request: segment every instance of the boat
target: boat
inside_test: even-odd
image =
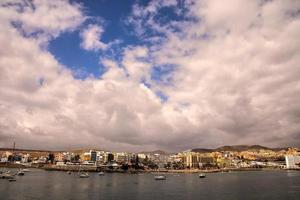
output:
[[[98,175],[100,176],[104,176],[104,172],[99,172]]]
[[[83,178],[89,178],[89,174],[87,172],[83,172],[79,174],[81,175],[78,177]]]
[[[1,173],[1,178],[4,179],[14,179],[14,175],[12,174],[9,173],[11,172],[7,172],[2,174]]]
[[[157,175],[153,177],[155,178],[153,179],[158,180],[166,180],[166,176],[162,175]]]
[[[23,170],[21,169],[15,174],[19,176],[24,176],[25,174]]]
[[[24,173],[25,172],[30,172],[30,170],[25,168],[26,169],[22,169]]]
[[[10,182],[15,182],[17,180],[14,178],[10,179],[7,180]]]
[[[67,171],[67,175],[68,173],[69,175],[73,173],[71,171]]]
[[[201,174],[199,174],[199,178],[205,178],[207,176],[203,173]]]

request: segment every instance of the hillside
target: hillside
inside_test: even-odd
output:
[[[277,148],[271,148],[259,145],[228,145],[213,149],[198,148],[195,148],[191,150],[192,152],[207,153],[217,151],[236,151],[240,152],[241,151],[258,150],[271,150],[276,151],[287,150],[288,148],[289,147]]]

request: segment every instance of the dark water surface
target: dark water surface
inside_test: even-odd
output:
[[[105,174],[105,176],[100,176],[96,173],[90,173],[90,177],[85,179],[79,178],[77,172],[69,175],[65,172],[60,172],[36,170],[32,170],[21,177],[17,177],[17,182],[10,182],[6,180],[0,179],[0,200],[25,200],[30,199],[57,200],[110,199],[118,200],[116,199],[132,200],[136,199],[147,200],[168,200],[217,199],[229,200],[240,199],[267,199],[274,200],[278,199],[285,200],[300,200],[300,171],[267,171],[245,172],[218,173],[210,174],[204,179],[199,179],[197,174],[167,174],[167,180],[161,181],[155,181],[153,174]]]

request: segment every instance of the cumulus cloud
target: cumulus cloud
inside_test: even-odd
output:
[[[143,79],[148,79],[149,77],[151,65],[146,60],[142,60],[148,57],[148,49],[145,47],[138,46],[133,48],[129,48],[125,50],[122,63],[123,65],[127,71],[129,76],[133,79],[138,82],[142,80]]]
[[[152,16],[158,15],[161,6],[176,9],[177,1],[167,1],[163,4],[152,2],[144,9],[147,14],[135,10],[131,16],[132,24],[139,17],[148,23],[139,23],[141,30],[147,27],[155,30],[160,34],[149,37],[158,37],[164,32],[164,39],[158,43],[154,42],[151,46],[143,45],[126,47],[120,61],[102,58],[101,63],[107,70],[102,77],[89,77],[84,80],[74,78],[71,71],[65,66],[61,65],[41,44],[47,43],[62,32],[75,30],[82,24],[85,18],[80,5],[66,1],[56,0],[54,1],[17,1],[13,4],[2,0],[0,10],[0,44],[6,47],[0,49],[0,146],[8,146],[14,139],[20,147],[62,149],[68,147],[92,147],[117,150],[165,149],[174,151],[195,147],[212,147],[228,144],[252,144],[256,143],[273,146],[288,145],[299,145],[300,111],[298,104],[300,97],[299,67],[300,61],[300,30],[299,1],[295,0],[282,1],[278,0],[270,1],[238,1],[232,0],[223,5],[221,1],[187,1],[182,5],[186,19],[176,22],[176,28],[150,19],[148,13]],[[83,40],[82,47],[88,50],[106,49],[107,45],[101,42],[102,26],[90,25],[81,34]],[[168,77],[169,84],[164,84],[152,79],[151,75],[154,65],[163,67],[169,65],[175,66],[171,73],[161,74]],[[163,102],[157,94],[158,90],[167,96],[168,100]],[[144,85],[143,80],[147,81],[150,85]],[[45,15],[45,13],[57,13],[54,15]],[[136,28],[136,34],[141,35]]]
[[[299,48],[300,40],[296,36],[300,30],[299,2],[295,1],[238,1],[232,0],[223,4],[219,1],[195,1],[190,10],[190,15],[198,20],[194,24],[181,24],[185,34],[173,34],[169,36],[167,42],[163,44],[160,51],[155,53],[158,63],[171,63],[177,65],[173,78],[172,87],[166,87],[164,91],[169,97],[169,103],[183,104],[182,109],[186,110],[187,116],[195,124],[194,130],[204,129],[197,134],[205,138],[215,134],[215,143],[260,143],[274,146],[279,145],[300,145],[295,140],[299,135],[299,118],[293,114],[299,110],[295,104],[300,98],[299,94],[299,77],[295,74],[299,74]]]
[[[104,33],[103,27],[94,24],[90,24],[88,27],[81,32],[81,36],[82,40],[81,47],[86,50],[103,50],[107,48],[107,44],[101,42],[101,38],[103,31]]]
[[[62,0],[46,1],[48,0],[32,1],[27,1],[17,0],[15,1],[5,0],[1,2],[1,24],[11,23],[23,36],[30,37],[35,37],[40,39],[40,41],[46,41],[51,38],[56,37],[63,31],[71,31],[75,29],[78,25],[82,23],[85,19],[81,10],[81,6],[75,3],[71,4],[66,1]]]
[[[1,60],[0,65],[0,97],[0,124],[1,146],[8,146],[14,139],[20,147],[49,148],[53,149],[60,148],[84,146],[84,147],[93,146],[100,148],[127,149],[136,149],[142,146],[151,149],[155,146],[153,142],[148,142],[146,138],[152,138],[151,132],[144,133],[144,118],[156,120],[155,113],[159,113],[161,104],[159,98],[148,88],[131,78],[132,72],[129,78],[125,68],[121,68],[113,61],[103,61],[107,68],[107,72],[103,75],[102,80],[90,77],[85,80],[78,80],[73,77],[70,70],[56,61],[54,57],[40,45],[40,40],[44,34],[31,37],[23,34],[20,30],[11,23],[15,19],[1,16],[1,26],[0,41],[7,48],[0,51]],[[134,58],[141,57],[146,53],[138,48],[131,47],[127,52],[127,57],[124,62],[133,62]],[[11,12],[9,16],[18,15],[20,11],[10,4],[2,4],[0,13],[6,15],[7,9]],[[53,5],[49,11],[65,13],[67,19],[69,18],[64,9]],[[67,4],[78,10],[78,18],[83,16],[78,5]],[[53,33],[46,28],[40,30],[46,34]],[[70,30],[71,25],[59,31]],[[63,18],[56,23],[66,23]],[[34,10],[30,10],[33,18],[35,17]]]

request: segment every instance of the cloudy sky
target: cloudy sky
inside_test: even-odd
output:
[[[214,147],[237,144],[259,144],[271,146],[300,146],[300,0],[162,0],[143,1],[129,0],[95,0],[83,1],[47,0],[0,0],[0,147],[11,147],[14,140],[19,148],[50,149],[59,149],[85,147],[95,147],[103,149],[134,151],[161,149],[171,151],[178,151],[196,147]]]

